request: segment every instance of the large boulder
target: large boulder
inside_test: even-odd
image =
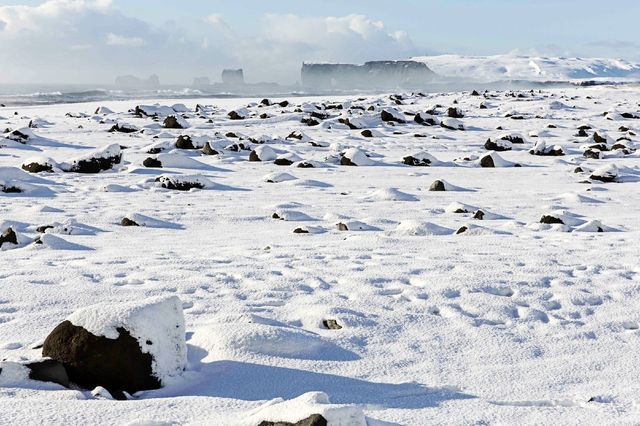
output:
[[[90,390],[100,385],[116,395],[124,391],[131,393],[143,390],[159,388],[166,379],[180,374],[186,367],[185,327],[181,301],[177,296],[171,296],[115,305],[102,304],[90,306],[77,311],[56,327],[45,340],[42,355],[63,364],[70,382]]]

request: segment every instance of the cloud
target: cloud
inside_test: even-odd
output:
[[[173,21],[161,26],[122,13],[110,0],[49,0],[37,6],[0,6],[0,61],[3,65],[2,82],[48,82],[109,83],[118,75],[131,74],[142,76],[157,72],[164,83],[189,83],[194,76],[206,75],[217,81],[223,68],[244,68],[248,81],[274,81],[282,83],[292,83],[298,80],[302,61],[363,62],[368,60],[405,58],[417,52],[409,36],[403,31],[388,30],[384,22],[359,15],[312,17],[273,14],[265,15],[256,28],[234,28],[227,23],[222,15],[213,13],[203,18],[194,17],[192,22],[181,22],[188,30]]]
[[[139,37],[129,37],[118,35],[111,33],[107,33],[106,45],[117,46],[139,47],[145,45],[145,41]]]

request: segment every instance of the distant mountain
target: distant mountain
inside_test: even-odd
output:
[[[416,61],[423,62],[440,76],[482,81],[513,80],[558,81],[585,80],[596,80],[619,81],[640,80],[640,64],[618,59],[588,58],[567,58],[535,57],[511,55],[477,56],[449,55],[423,56],[410,58]]]

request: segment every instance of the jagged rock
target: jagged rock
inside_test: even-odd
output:
[[[147,157],[143,162],[143,166],[150,168],[162,168],[162,164],[160,160],[157,159],[152,157]]]
[[[176,148],[183,149],[196,149],[190,136],[186,135],[179,135],[177,139],[175,144]]]
[[[499,139],[511,142],[513,144],[524,144],[525,142],[524,138],[522,136],[516,135],[504,135]]]
[[[473,90],[471,94],[471,96],[480,96],[480,94],[475,90]]]
[[[166,117],[163,123],[163,127],[170,129],[182,129],[186,128],[181,121],[175,115],[171,115]]]
[[[16,245],[18,245],[17,236],[13,229],[9,227],[5,230],[4,230],[0,236],[0,247],[2,247],[2,245],[6,243],[10,243]]]

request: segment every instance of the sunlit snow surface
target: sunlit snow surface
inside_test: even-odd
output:
[[[284,420],[318,412],[371,425],[632,423],[640,418],[636,354],[640,351],[640,160],[636,152],[640,120],[622,118],[622,113],[639,113],[640,91],[628,86],[492,94],[488,97],[459,93],[403,97],[399,104],[387,96],[291,99],[290,106],[256,106],[260,99],[186,101],[188,130],[161,129],[163,120],[135,117],[127,111],[150,100],[0,109],[1,128],[22,129],[35,117],[43,120],[26,144],[0,139],[0,184],[14,182],[24,193],[0,193],[0,229],[13,228],[20,245],[4,244],[0,250],[0,359],[19,361],[39,358],[41,342],[56,325],[78,309],[98,303],[130,302],[148,297],[178,295],[184,306],[189,367],[181,377],[173,377],[163,389],[137,394],[131,402],[117,402],[50,384],[17,379],[19,371],[0,376],[0,424],[247,424],[281,412]],[[28,174],[18,170],[26,159],[44,157],[61,164],[112,145],[123,145],[123,164],[96,175],[61,172]],[[410,115],[435,108],[441,121],[451,105],[462,110],[464,131],[418,125]],[[479,168],[486,140],[518,133],[526,142],[493,155],[496,168]],[[582,146],[593,144],[593,131],[615,143],[622,136],[630,154],[608,151],[602,159],[584,158]],[[271,148],[273,156],[295,161],[290,167],[248,160],[250,150],[228,150],[234,143],[257,148],[250,138]],[[202,183],[203,188],[184,192],[163,189],[154,180],[159,176]],[[189,135],[200,147],[205,141],[221,155],[201,155],[200,150],[172,150],[178,135]],[[309,127],[299,122],[322,104],[343,104],[343,109],[329,109],[320,125]],[[564,150],[563,157],[530,155],[529,151],[540,140]],[[407,123],[393,126],[378,119],[383,108],[395,108],[405,115]],[[404,166],[403,157],[419,154],[437,160],[432,167]],[[368,126],[373,138],[338,122],[345,117]],[[617,173],[618,182],[606,183],[588,180],[594,172]],[[107,132],[118,121],[145,131],[126,134]],[[340,154],[351,149],[361,166],[342,166]],[[253,115],[244,120],[229,120],[226,113],[241,107]],[[157,156],[167,168],[144,168],[143,159]],[[427,191],[436,179],[444,181],[449,192]],[[52,225],[39,244],[32,244],[41,225]],[[542,215],[554,215],[565,224],[540,224]],[[325,319],[335,319],[342,329],[332,331],[322,326]],[[119,224],[125,216],[142,226],[125,228]],[[166,148],[163,154],[146,154],[150,147]],[[586,123],[588,137],[575,136]],[[195,112],[196,103],[215,105]],[[214,135],[233,132],[245,139]],[[287,137],[293,132],[304,132],[300,139]],[[103,105],[107,115],[93,113]],[[305,161],[316,168],[296,167]],[[472,218],[480,209],[484,220]]]

